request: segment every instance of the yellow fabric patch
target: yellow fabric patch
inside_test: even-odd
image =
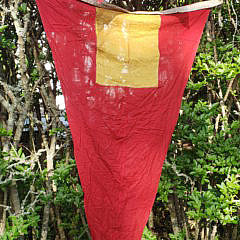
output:
[[[157,87],[158,83],[159,52],[158,45],[158,35],[161,21],[161,17],[158,15],[141,15],[127,14],[99,8],[96,8],[96,26],[97,44],[96,67],[96,82],[101,85],[110,86],[123,86],[136,88]]]

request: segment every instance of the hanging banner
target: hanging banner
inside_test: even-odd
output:
[[[199,43],[209,12],[206,8],[214,6],[209,4],[186,7],[154,13],[144,12],[130,13],[106,3],[84,2],[73,0],[37,0],[38,6],[53,56],[65,99],[66,109],[73,139],[76,162],[85,197],[84,201],[87,218],[93,240],[140,240],[156,195],[162,167],[178,116],[182,97]],[[213,2],[218,5],[220,1],[206,1]]]

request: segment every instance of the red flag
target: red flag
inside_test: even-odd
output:
[[[209,10],[202,10],[168,15],[162,14],[149,15],[144,13],[138,14],[125,13],[96,7],[76,0],[37,0],[40,12],[45,29],[53,54],[57,71],[65,98],[66,108],[73,139],[76,162],[84,193],[85,209],[89,226],[94,240],[129,240],[140,239],[154,201],[157,190],[162,167],[170,140],[177,121],[182,97],[205,23],[208,16]]]

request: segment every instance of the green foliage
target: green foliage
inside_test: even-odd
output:
[[[13,32],[7,31],[9,27],[9,25],[2,25],[4,26],[0,26],[0,60],[1,58],[1,50],[5,48],[8,49],[16,49],[16,40],[14,38],[15,33]]]
[[[22,215],[18,216],[12,215],[8,217],[6,224],[6,230],[2,236],[0,238],[2,240],[16,240],[21,236],[27,235],[29,227],[37,227],[40,220],[40,216],[33,212],[26,215]]]
[[[4,26],[0,26],[0,32],[2,32],[9,26],[6,25],[2,25]]]
[[[164,173],[161,177],[158,188],[158,193],[160,193],[157,197],[158,202],[159,200],[166,203],[168,202],[168,195],[173,192],[172,187],[173,189],[173,184],[169,178],[169,175],[165,174]],[[169,167],[169,164],[167,163],[165,163],[164,169],[166,169],[166,167]]]
[[[62,128],[54,128],[50,130],[49,133],[50,136],[57,134],[60,134],[65,132],[66,131]]]
[[[180,197],[186,196],[186,192],[190,192],[187,202],[189,207],[188,216],[195,220],[207,219],[209,221],[219,221],[223,224],[232,223],[237,224],[240,218],[235,214],[239,206],[239,192],[240,188],[239,179],[239,169],[240,163],[239,159],[240,153],[239,145],[240,141],[240,136],[234,133],[239,130],[239,121],[234,121],[227,131],[232,136],[227,138],[225,132],[221,131],[216,133],[210,119],[217,116],[219,104],[213,104],[210,108],[207,103],[199,100],[196,104],[184,102],[182,108],[184,113],[179,120],[173,139],[180,139],[184,143],[191,143],[192,148],[187,150],[183,149],[181,144],[173,143],[171,147],[172,151],[168,153],[168,163],[164,167],[163,172],[159,186],[160,199],[166,202],[168,194],[172,193],[172,186],[176,186],[178,195]],[[178,178],[172,169],[169,163],[176,164],[176,169],[190,178],[194,180],[195,187],[190,184],[184,185],[185,178]],[[191,191],[191,187],[195,190]]]
[[[74,205],[77,207],[83,207],[83,192],[81,187],[79,183],[78,177],[72,177],[71,174],[75,167],[74,160],[71,160],[71,164],[65,165],[67,164],[61,163],[57,164],[54,174],[52,178],[56,185],[58,190],[56,193],[55,202],[56,204],[63,207],[64,208],[70,207]]]
[[[30,165],[29,158],[25,156],[25,155],[20,147],[17,151],[13,146],[12,149],[7,153],[1,152],[2,160],[1,158],[0,169],[0,190],[2,187],[2,189],[11,184],[13,179],[16,181],[20,180],[23,181],[28,181],[28,179],[33,178],[34,173],[32,171],[30,167]]]
[[[26,3],[22,3],[18,8],[19,11],[23,13],[27,13],[27,4]]]
[[[237,215],[237,212],[240,207],[240,199],[239,195],[240,189],[240,176],[239,174],[237,175],[232,175],[225,179],[225,181],[220,184],[216,184],[219,189],[221,194],[219,198],[219,202],[222,206],[222,210],[220,218],[220,222],[224,225],[228,223],[232,223],[237,224],[240,219],[240,215]]]
[[[218,189],[214,189],[210,186],[208,186],[208,190],[202,192],[195,190],[189,198],[188,202],[190,209],[187,213],[190,218],[197,220],[206,219],[210,221],[216,221],[214,222],[220,221],[224,225],[230,223],[237,224],[239,220],[239,216],[235,215],[240,205],[240,201],[237,195],[240,189],[239,180],[234,174],[226,179],[221,184],[217,184]]]
[[[170,239],[173,240],[185,240],[185,234],[186,236],[185,232],[180,232],[176,234],[169,234]]]
[[[79,222],[81,221],[80,217],[80,213],[78,209],[82,208],[82,212],[84,212],[83,207],[83,192],[81,187],[79,183],[78,177],[71,174],[76,173],[76,168],[75,161],[71,158],[69,164],[66,165],[66,163],[60,162],[56,165],[56,168],[52,177],[52,179],[56,185],[57,189],[54,199],[50,199],[53,201],[54,205],[61,209],[61,214],[63,221],[62,226],[68,233],[70,237],[75,239],[75,236],[80,236],[76,239],[84,239],[87,230],[86,226],[79,226]],[[72,211],[66,210],[68,209],[72,209]],[[81,236],[84,238],[79,237]],[[78,214],[75,213],[78,212]]]
[[[10,130],[8,130],[4,128],[0,125],[0,136],[3,137],[3,136],[10,137],[12,136],[12,131]]]
[[[146,227],[145,226],[144,231],[142,236],[142,240],[157,240],[156,236],[154,236],[150,230]]]

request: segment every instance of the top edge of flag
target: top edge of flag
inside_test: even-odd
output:
[[[131,12],[123,8],[117,6],[113,4],[108,3],[103,0],[78,0],[81,2],[85,3],[101,8],[105,8],[105,9],[117,11],[127,13],[131,13]]]
[[[103,8],[116,11],[125,12],[123,13],[137,14],[152,15],[169,14],[182,13],[195,11],[205,9],[212,8],[217,6],[223,4],[223,0],[212,0],[195,3],[188,5],[165,10],[161,11],[154,11],[150,12],[146,11],[139,11],[131,12],[125,9],[112,4],[110,4],[104,1],[98,0],[100,1],[92,0],[79,0],[81,1],[88,4],[93,5],[97,7]]]

